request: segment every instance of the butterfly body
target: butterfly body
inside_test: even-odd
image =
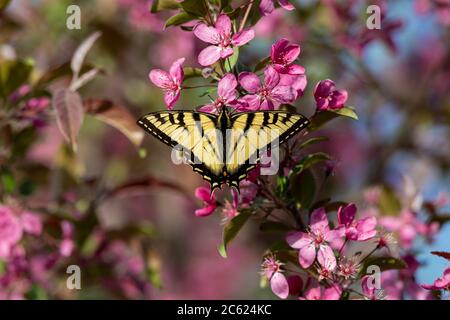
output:
[[[203,178],[211,184],[211,192],[225,183],[239,191],[239,182],[247,177],[248,173],[260,162],[260,157],[263,153],[276,147],[290,138],[307,126],[309,122],[306,117],[299,114],[282,111],[266,111],[231,113],[226,107],[222,107],[218,115],[192,111],[166,111],[150,113],[138,120],[138,124],[144,129],[164,143],[183,152],[188,162],[195,172],[199,173]]]

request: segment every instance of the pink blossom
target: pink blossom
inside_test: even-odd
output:
[[[245,29],[235,34],[232,33],[232,26],[230,18],[226,15],[222,13],[217,19],[214,27],[201,23],[194,28],[194,33],[199,39],[212,45],[202,50],[199,55],[198,60],[202,66],[209,66],[217,62],[220,58],[225,59],[229,57],[233,54],[233,47],[237,47],[245,45],[254,38],[254,31],[249,29]]]
[[[436,279],[432,285],[422,285],[422,287],[428,290],[446,290],[450,291],[450,268],[449,266],[444,272],[442,276]]]
[[[335,269],[336,265],[336,259],[332,249],[329,245],[328,242],[332,241],[341,235],[341,230],[330,230],[325,210],[322,207],[313,211],[310,222],[310,231],[306,233],[298,231],[288,234],[286,238],[287,243],[292,247],[299,250],[299,263],[304,268],[309,268],[315,260],[317,254],[317,259],[322,268],[331,271]]]
[[[262,267],[262,271],[265,276],[269,279],[272,291],[277,296],[282,299],[286,299],[289,294],[289,286],[288,282],[281,269],[282,263],[275,259],[274,255],[268,255],[264,260]]]
[[[262,15],[266,16],[270,14],[274,11],[275,7],[275,0],[261,0],[259,8]],[[278,0],[279,5],[284,9],[290,11],[294,10],[296,8],[287,0]]]
[[[376,218],[372,216],[355,221],[355,217],[357,209],[355,204],[351,203],[344,207],[341,206],[338,210],[337,217],[338,215],[338,221],[340,225],[345,231],[345,235],[349,240],[358,241],[365,241],[375,237],[376,233]]]
[[[11,209],[5,206],[0,206],[0,258],[5,258],[9,257],[12,248],[19,242],[22,237],[23,232],[22,227],[20,221],[16,216]]]
[[[301,50],[300,46],[296,44],[292,44],[286,39],[281,39],[272,45],[271,50],[271,58],[272,64],[276,71],[282,74],[296,75],[300,75],[305,73],[305,68],[301,66],[292,63],[298,58]]]
[[[316,102],[318,112],[319,111],[327,110],[332,109],[339,109],[343,108],[346,101],[347,101],[348,95],[347,90],[336,90],[335,83],[331,80],[327,79],[319,82],[316,86],[314,91],[314,95]]]
[[[239,204],[239,195],[236,190],[232,189],[231,191],[232,197],[233,198],[231,202],[230,201],[226,201],[223,209],[222,212],[224,216],[224,221],[226,222],[232,219],[239,214],[238,208]]]
[[[342,289],[340,285],[334,284],[327,288],[323,288],[317,284],[313,286],[313,287],[306,291],[304,297],[299,298],[302,300],[339,300],[341,296],[342,292]]]
[[[228,73],[219,81],[218,86],[218,97],[210,104],[205,105],[198,110],[205,112],[214,113],[219,111],[223,107],[221,106],[231,105],[235,106],[240,103],[236,102],[237,93],[236,88],[238,85],[236,78],[232,73]]]
[[[373,277],[367,275],[362,278],[361,285],[363,294],[365,295],[367,299],[373,300],[377,300],[378,298],[376,294],[375,287],[371,282],[373,282]]]
[[[293,88],[290,86],[279,85],[280,81],[280,76],[272,66],[268,66],[264,72],[264,81],[263,85],[256,74],[248,72],[242,72],[239,76],[239,82],[244,89],[250,93],[242,98],[246,103],[247,101],[250,110],[273,110],[281,104],[293,102],[296,98],[296,94]]]
[[[289,287],[289,295],[296,296],[298,296],[301,292],[303,289],[303,281],[301,277],[297,275],[292,275],[288,277],[287,280]]]
[[[150,71],[149,78],[154,84],[165,92],[164,96],[164,100],[168,108],[172,109],[173,107],[179,99],[181,90],[181,85],[184,79],[184,72],[182,66],[186,58],[180,58],[173,63],[169,71],[169,72],[159,69],[155,69]]]
[[[195,210],[195,215],[200,216],[202,217],[211,215],[213,213],[217,206],[216,200],[214,194],[211,194],[210,189],[206,187],[198,187],[195,191],[195,196],[199,199],[203,201],[204,205],[204,207],[200,209]]]
[[[301,98],[304,94],[305,89],[307,84],[307,79],[306,75],[297,75],[281,74],[280,76],[280,80],[279,85],[282,86],[289,86],[294,90],[295,96],[294,100]]]
[[[62,221],[61,223],[62,235],[62,240],[59,246],[59,252],[61,256],[68,257],[71,255],[75,247],[75,245],[72,238],[73,238],[74,232],[74,228],[73,224],[68,221]]]
[[[40,216],[34,213],[28,212],[23,212],[20,217],[22,225],[24,231],[32,235],[39,236],[42,232],[42,222]]]
[[[392,232],[397,232],[399,241],[402,247],[405,247],[405,249],[409,249],[413,244],[414,240],[416,239],[417,235],[421,235],[429,239],[437,233],[439,229],[439,224],[435,222],[428,224],[423,223],[416,215],[414,212],[408,209],[406,209],[401,212],[400,216],[387,216],[380,218],[380,223],[387,231]]]
[[[340,259],[338,266],[339,271],[339,275],[345,278],[346,279],[355,278],[357,275],[361,267],[355,260],[356,259],[353,258],[349,259]]]

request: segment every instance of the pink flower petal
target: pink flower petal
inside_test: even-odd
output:
[[[317,286],[309,289],[305,294],[305,298],[308,300],[320,300],[321,298],[321,290],[319,286]]]
[[[38,236],[42,233],[42,222],[40,216],[36,214],[29,212],[25,212],[20,216],[22,225],[24,231],[30,234]]]
[[[217,32],[224,37],[228,37],[231,33],[231,21],[229,17],[225,14],[221,14],[217,19],[215,25]]]
[[[221,56],[221,48],[217,46],[209,46],[201,51],[198,57],[198,62],[203,66],[209,66],[213,64],[219,60]]]
[[[74,247],[74,242],[70,239],[63,239],[61,243],[60,244],[59,251],[61,256],[67,257],[71,256],[75,246]]]
[[[336,267],[336,259],[332,249],[327,245],[321,245],[319,248],[317,255],[317,259],[320,265],[327,270],[333,271]]]
[[[325,289],[322,296],[323,300],[339,300],[341,296],[342,292],[342,290],[340,286],[336,285],[332,285],[331,287]]]
[[[172,109],[173,107],[179,99],[180,95],[180,91],[178,90],[176,91],[168,91],[164,93],[164,100],[168,109]]]
[[[213,205],[209,205],[205,207],[200,209],[195,210],[195,215],[200,217],[204,217],[208,216],[212,214],[216,208],[217,207]]]
[[[205,105],[198,109],[199,111],[209,113],[217,113],[217,109],[215,105],[213,104],[208,104],[206,105]]]
[[[249,29],[245,29],[240,32],[232,36],[232,44],[235,46],[242,46],[250,42],[255,36],[255,34],[253,30]]]
[[[171,88],[170,87],[174,84],[172,79],[169,73],[163,70],[158,69],[154,69],[150,71],[149,78],[153,83],[153,84],[160,88],[165,89]]]
[[[195,197],[203,201],[207,202],[211,201],[210,193],[210,189],[202,186],[203,187],[200,187],[196,188],[195,193]]]
[[[289,293],[289,287],[288,282],[286,278],[283,274],[279,272],[275,272],[272,276],[270,281],[272,292],[280,298],[282,299],[286,299],[288,297]]]
[[[287,280],[289,287],[289,294],[292,295],[296,296],[299,295],[303,288],[303,281],[301,277],[297,275],[292,275],[288,277]]]
[[[182,66],[185,60],[185,58],[180,58],[173,63],[170,69],[170,74],[175,81],[176,83],[181,84],[183,81],[184,77],[184,73],[183,68]]]
[[[348,98],[348,92],[345,90],[337,90],[332,93],[331,98],[329,104],[330,108],[335,109],[339,109],[343,107]]]
[[[305,73],[305,68],[299,65],[293,64],[294,65],[287,66],[286,69],[286,73],[292,75],[301,75]]]
[[[315,246],[312,242],[311,244],[304,246],[299,252],[299,261],[300,265],[304,268],[308,268],[312,265],[314,261],[316,256],[316,251]]]
[[[277,86],[272,90],[271,95],[271,97],[275,100],[281,103],[290,103],[294,101],[297,95],[296,96],[296,91],[290,86]]]
[[[369,232],[375,230],[377,225],[377,221],[375,217],[366,217],[368,218],[364,218],[358,221],[356,227],[358,231],[359,232],[363,233],[365,232]]]
[[[372,230],[372,231],[361,233],[357,236],[357,240],[360,241],[366,241],[373,238],[377,235],[377,231],[376,230]]]
[[[344,225],[350,225],[353,221],[355,217],[357,210],[357,208],[355,204],[352,203],[348,205],[344,207],[344,206],[339,207],[337,214],[339,224]]]
[[[293,232],[289,233],[286,237],[286,241],[291,247],[296,249],[300,249],[312,243],[314,239],[308,234],[303,232],[297,231],[298,232]]]
[[[238,84],[236,78],[234,74],[228,73],[219,81],[218,86],[218,96],[226,100],[227,101],[236,99],[236,88]]]
[[[328,79],[321,81],[316,85],[314,92],[314,97],[317,98],[327,98],[335,89],[335,84],[332,80]]]
[[[319,111],[326,110],[328,108],[329,104],[329,103],[328,99],[324,98],[316,98],[316,102],[317,108]]]
[[[196,26],[193,31],[195,36],[201,40],[208,43],[213,44],[219,44],[220,42],[220,35],[216,28],[209,26],[203,23],[201,23]]]
[[[332,242],[344,236],[345,232],[345,227],[341,227],[343,228],[338,228],[331,230],[325,234],[325,240],[328,242]]]
[[[311,230],[315,233],[320,233],[325,234],[329,232],[329,228],[327,216],[325,211],[324,208],[318,208],[312,212],[310,220],[310,226]]]
[[[240,102],[240,106],[238,107],[244,107],[248,110],[241,110],[244,111],[254,111],[259,110],[261,104],[261,100],[259,96],[257,95],[246,95],[239,100]]]
[[[230,47],[225,48],[221,49],[220,53],[220,57],[223,59],[225,59],[233,55],[234,52],[232,48]]]
[[[276,87],[279,84],[280,80],[280,76],[276,70],[271,66],[269,65],[264,71],[264,76],[265,76],[264,80],[264,84],[268,89],[272,89]]]
[[[295,6],[291,4],[288,0],[278,0],[279,3],[282,8],[286,10],[291,11],[295,9]]]
[[[260,9],[260,13],[264,16],[266,16],[273,12],[273,11],[275,8],[274,4],[274,0],[261,0],[259,8]]]
[[[239,76],[239,82],[242,87],[247,91],[250,93],[255,93],[259,91],[261,87],[261,83],[260,80],[256,74],[248,72],[241,72]]]
[[[275,106],[273,102],[273,101],[268,98],[266,98],[261,102],[259,110],[275,110]]]

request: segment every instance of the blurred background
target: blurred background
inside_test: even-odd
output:
[[[450,8],[437,5],[438,1],[401,0],[383,1],[382,30],[366,32],[366,8],[370,1],[292,1],[299,8],[294,12],[279,10],[260,20],[255,26],[256,37],[240,56],[248,63],[268,56],[271,44],[281,36],[301,45],[300,64],[307,69],[308,83],[304,96],[297,104],[298,111],[308,116],[314,113],[313,89],[318,81],[328,78],[349,92],[349,105],[356,107],[360,121],[340,119],[325,126],[321,133],[329,138],[325,148],[333,157],[333,176],[325,191],[332,197],[362,203],[365,190],[372,186],[386,185],[401,192],[420,193],[425,200],[434,201],[442,191],[450,193]],[[249,223],[230,247],[227,260],[216,252],[222,236],[221,214],[204,218],[195,217],[194,210],[202,205],[194,196],[194,189],[204,183],[188,166],[170,162],[170,149],[147,135],[141,147],[135,147],[123,133],[87,114],[80,132],[77,154],[71,154],[61,146],[63,139],[54,121],[48,121],[39,128],[33,144],[24,155],[23,162],[33,165],[25,173],[38,185],[28,201],[34,209],[49,201],[51,190],[64,181],[65,210],[68,215],[84,214],[88,208],[93,185],[108,188],[125,185],[131,181],[154,181],[144,188],[129,188],[101,202],[95,214],[98,222],[83,250],[87,251],[108,236],[108,246],[91,261],[82,254],[74,256],[72,262],[83,267],[83,290],[76,293],[78,298],[149,298],[156,299],[273,298],[270,290],[259,288],[261,256],[272,238],[261,234],[256,226]],[[196,57],[204,46],[192,34],[175,27],[164,29],[165,20],[174,13],[150,14],[151,0],[91,0],[87,1],[45,0],[13,0],[0,17],[0,56],[34,59],[32,78],[37,79],[49,70],[70,60],[77,46],[94,31],[103,33],[85,60],[103,71],[80,91],[82,98],[108,99],[127,108],[136,119],[145,113],[165,109],[161,92],[148,81],[148,72],[154,68],[168,69],[177,58],[186,57],[186,66],[199,67]],[[447,223],[431,245],[422,240],[415,243],[422,265],[417,273],[418,283],[430,283],[441,274],[446,261],[428,254],[431,250],[450,251],[450,227]],[[46,268],[47,258],[36,256],[36,275],[51,288],[33,290],[34,297],[74,298],[73,294],[59,289],[66,281],[47,281],[58,267]],[[178,109],[192,109],[209,100],[198,91],[192,90],[183,94]],[[66,29],[67,7],[76,3],[81,9],[81,30]],[[140,242],[131,237],[118,236],[128,227],[137,225],[149,241]],[[56,88],[71,81],[67,76],[52,83],[50,88]],[[405,178],[410,189],[405,190]],[[145,276],[139,271],[146,267]],[[442,211],[449,212],[448,204]]]

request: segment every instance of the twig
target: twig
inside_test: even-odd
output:
[[[244,28],[249,16],[251,10],[254,2],[254,0],[250,0],[249,5],[248,3],[247,8],[242,21],[241,22],[239,30],[240,33]]]

